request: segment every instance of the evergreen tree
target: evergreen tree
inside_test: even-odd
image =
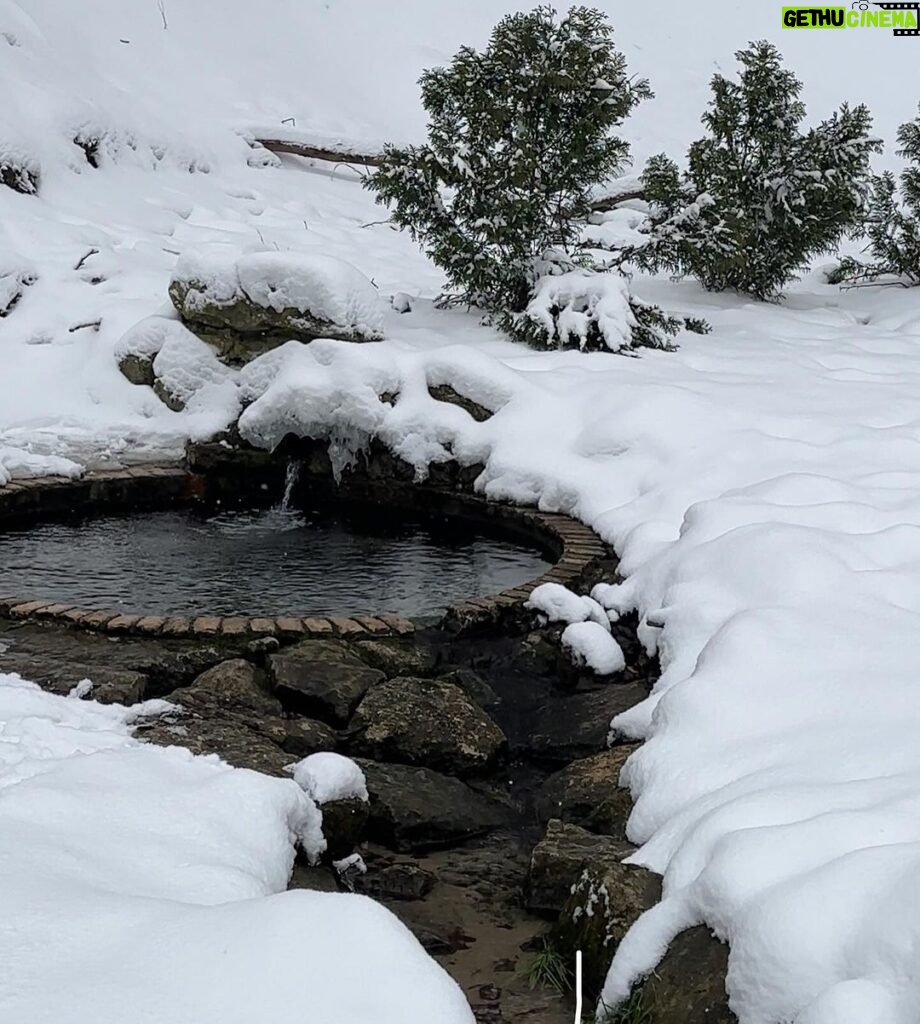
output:
[[[900,197],[896,177],[889,171],[874,179],[867,223],[868,249],[872,258],[869,263],[849,257],[844,258],[831,277],[832,283],[860,280],[872,281],[882,276],[892,275],[901,279],[904,284],[920,285],[920,112],[918,117],[900,126],[897,136],[899,147],[897,154],[909,163],[900,176]]]
[[[870,181],[869,158],[881,145],[869,136],[872,121],[866,106],[843,106],[819,126],[803,132],[804,105],[799,98],[802,84],[784,65],[775,46],[762,40],[735,54],[742,67],[738,82],[716,74],[711,82],[712,100],[701,120],[710,133],[690,146],[687,171],[681,175],[675,163],[662,154],[650,160],[643,176],[644,193],[652,205],[648,245],[630,250],[627,258],[647,269],[666,269],[678,276],[693,275],[709,290],[733,289],[763,300],[777,295],[815,255],[832,250],[843,235],[860,225]]]
[[[613,46],[611,25],[602,13],[586,7],[573,7],[561,20],[549,6],[507,16],[497,25],[484,52],[463,47],[448,67],[426,71],[420,80],[423,102],[429,118],[427,144],[403,148],[386,146],[382,167],[366,182],[380,203],[390,206],[392,221],[409,231],[447,276],[448,287],[441,304],[461,303],[483,309],[513,335],[535,342],[538,331],[515,316],[524,310],[540,277],[592,266],[581,241],[593,189],[619,171],[628,154],[628,143],[612,134],[639,101],[652,95],[646,80],[628,78],[625,57]]]

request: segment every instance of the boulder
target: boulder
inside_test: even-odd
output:
[[[145,356],[133,353],[129,353],[120,357],[118,363],[119,369],[129,382],[135,385],[144,385],[152,387],[157,383],[153,367],[153,359]]]
[[[534,912],[556,915],[569,900],[574,886],[579,879],[586,864],[617,864],[636,850],[631,844],[588,832],[578,827],[553,820],[548,823],[545,835],[533,850],[526,883],[526,905]]]
[[[494,415],[492,411],[479,403],[457,391],[454,387],[448,384],[441,384],[437,385],[429,385],[428,392],[434,400],[454,405],[464,410],[477,422],[484,422]]]
[[[353,651],[370,667],[380,670],[389,678],[400,676],[424,676],[432,671],[434,664],[433,655],[410,642],[373,639],[357,640],[353,645]]]
[[[648,1019],[656,1024],[737,1024],[737,1018],[729,1007],[725,984],[728,962],[728,947],[704,926],[697,926],[681,933],[672,942],[663,959],[641,987],[635,998]]]
[[[334,725],[343,725],[349,720],[355,708],[369,690],[384,680],[384,672],[370,667],[342,644],[331,640],[310,639],[282,650],[268,657],[269,673],[274,691],[286,708],[317,718]]]
[[[606,748],[610,724],[613,717],[637,704],[647,696],[647,689],[639,683],[608,684],[594,691],[564,695],[552,699],[539,709],[530,725],[530,736],[526,749],[535,757],[546,762],[563,764],[598,753]]]
[[[465,668],[458,668],[437,676],[438,680],[458,686],[480,707],[486,710],[496,707],[500,703],[500,699],[492,687],[475,672]]]
[[[379,340],[382,336],[382,305],[376,289],[367,278],[351,265],[320,253],[260,252],[243,254],[226,249],[181,256],[169,286],[169,295],[184,322],[218,350],[225,363],[243,363],[287,340],[325,337],[351,341]]]
[[[280,717],[282,712],[280,701],[269,693],[258,670],[249,662],[243,659],[231,659],[217,664],[201,673],[185,691],[184,697],[193,694],[206,694],[215,705],[231,712],[249,711],[259,714]]]
[[[178,705],[178,713],[141,723],[136,730],[141,739],[158,744],[183,746],[198,754],[216,754],[232,765],[279,776],[292,758],[282,747],[288,733],[288,724],[281,716],[281,704],[264,690],[258,669],[240,658],[219,663],[199,675],[190,686],[173,694],[171,700]]]
[[[259,719],[250,710],[241,715],[234,715],[223,708],[208,694],[184,692],[173,700],[179,701],[179,713],[141,722],[134,730],[140,740],[164,746],[182,746],[197,754],[216,754],[229,764],[277,776],[282,776],[292,757],[279,746],[285,735],[285,722],[279,718]]]
[[[423,899],[432,889],[436,880],[434,875],[413,864],[398,863],[387,865],[378,870],[371,870],[355,879],[355,891],[379,900],[415,901]]]
[[[397,851],[410,852],[439,848],[490,832],[503,823],[505,816],[502,806],[475,792],[460,781],[423,768],[358,760],[366,778],[370,799],[369,838]]]
[[[544,782],[536,798],[536,810],[541,821],[546,822],[554,818],[603,835],[624,839],[626,823],[632,808],[632,802],[628,791],[617,786],[620,772],[627,757],[637,748],[637,744],[627,744],[576,761],[552,775]]]
[[[364,838],[369,818],[369,806],[367,801],[354,798],[328,801],[321,805],[323,834],[327,842],[327,847],[324,857],[328,860],[339,860],[351,854]]]
[[[338,746],[338,739],[334,731],[326,724],[315,720],[302,718],[287,719],[285,737],[281,744],[282,748],[291,755],[302,758],[321,751],[335,751]]]
[[[608,856],[584,862],[551,935],[551,944],[563,957],[574,961],[575,952],[580,949],[583,957],[583,980],[586,995],[592,1000],[599,995],[612,958],[624,936],[642,913],[658,902],[661,896],[660,878],[646,869],[621,863],[620,858]]]
[[[105,704],[131,705],[146,699],[149,679],[143,673],[127,670],[101,668],[84,664],[58,663],[37,672],[27,673],[26,677],[41,685],[44,690],[64,696],[71,692],[76,685],[88,678],[93,686],[86,694],[87,698]],[[14,663],[9,671],[21,671]]]
[[[439,681],[400,677],[372,688],[358,706],[350,726],[349,747],[357,753],[379,760],[389,760],[427,767],[457,775],[465,775],[483,771],[495,762],[505,743],[504,733],[460,687]]]

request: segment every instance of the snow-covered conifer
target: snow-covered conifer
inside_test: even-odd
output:
[[[667,269],[677,276],[693,275],[709,290],[733,289],[760,299],[775,297],[815,255],[832,251],[842,236],[860,226],[871,180],[868,158],[882,147],[870,134],[871,118],[867,107],[842,105],[830,118],[805,132],[801,128],[806,109],[799,97],[803,86],[772,44],[762,40],[735,54],[742,67],[737,81],[716,74],[711,81],[712,99],[701,120],[709,133],[691,145],[685,173],[663,154],[651,159],[643,175],[645,195],[652,205],[648,245],[635,248],[629,258],[647,269]]]
[[[865,261],[850,257],[844,258],[832,276],[834,282],[861,280],[871,281],[889,275],[899,278],[903,284],[920,285],[920,111],[916,118],[900,126],[897,137],[899,148],[896,152],[909,164],[900,175],[900,183],[890,171],[874,178],[866,228],[869,243],[867,249],[872,259]]]
[[[611,25],[601,11],[575,6],[561,19],[550,6],[541,6],[530,12],[510,15],[499,21],[484,52],[463,47],[447,67],[426,71],[421,78],[422,99],[429,118],[427,144],[405,148],[387,147],[382,167],[366,182],[381,203],[391,207],[393,222],[408,230],[448,278],[442,304],[458,303],[483,309],[514,336],[546,343],[559,343],[531,319],[518,317],[533,299],[536,283],[546,275],[594,266],[583,249],[582,236],[593,189],[618,172],[628,154],[628,144],[613,133],[639,101],[652,95],[647,81],[628,77],[625,58],[614,46]],[[650,333],[639,331],[633,344],[643,344]],[[647,306],[634,319],[648,322]]]

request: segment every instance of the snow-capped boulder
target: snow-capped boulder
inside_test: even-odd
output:
[[[561,642],[575,665],[586,667],[598,675],[605,676],[622,671],[625,667],[625,657],[617,641],[611,636],[609,629],[593,621],[570,623],[562,633]]]
[[[327,844],[327,857],[334,859],[345,857],[352,852],[364,837],[369,815],[367,785],[363,771],[353,760],[332,752],[317,752],[288,767],[294,779],[321,809],[323,817],[322,828]]]
[[[169,294],[182,319],[201,336],[216,346],[225,362],[243,363],[287,340],[326,337],[350,341],[368,341],[381,339],[383,304],[373,284],[351,264],[322,254],[267,251],[242,254],[225,248],[184,254],[178,261],[169,286]]]
[[[125,333],[116,345],[115,354],[121,373],[133,384],[151,386],[162,402],[175,412],[198,405],[219,404],[232,413],[238,405],[234,372],[218,359],[212,348],[190,331],[178,320],[160,316],[150,316],[141,321]]]

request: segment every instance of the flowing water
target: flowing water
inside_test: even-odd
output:
[[[48,522],[30,528],[0,533],[0,593],[72,604],[87,609],[115,609],[128,613],[245,615],[327,614],[394,612],[410,616],[436,613],[461,598],[494,593],[520,584],[544,572],[549,564],[533,549],[482,536],[464,522],[416,524],[385,515],[356,519],[292,509],[290,499],[298,471],[291,467],[283,501],[272,509],[248,509],[207,514],[185,509],[94,517],[78,521]]]

